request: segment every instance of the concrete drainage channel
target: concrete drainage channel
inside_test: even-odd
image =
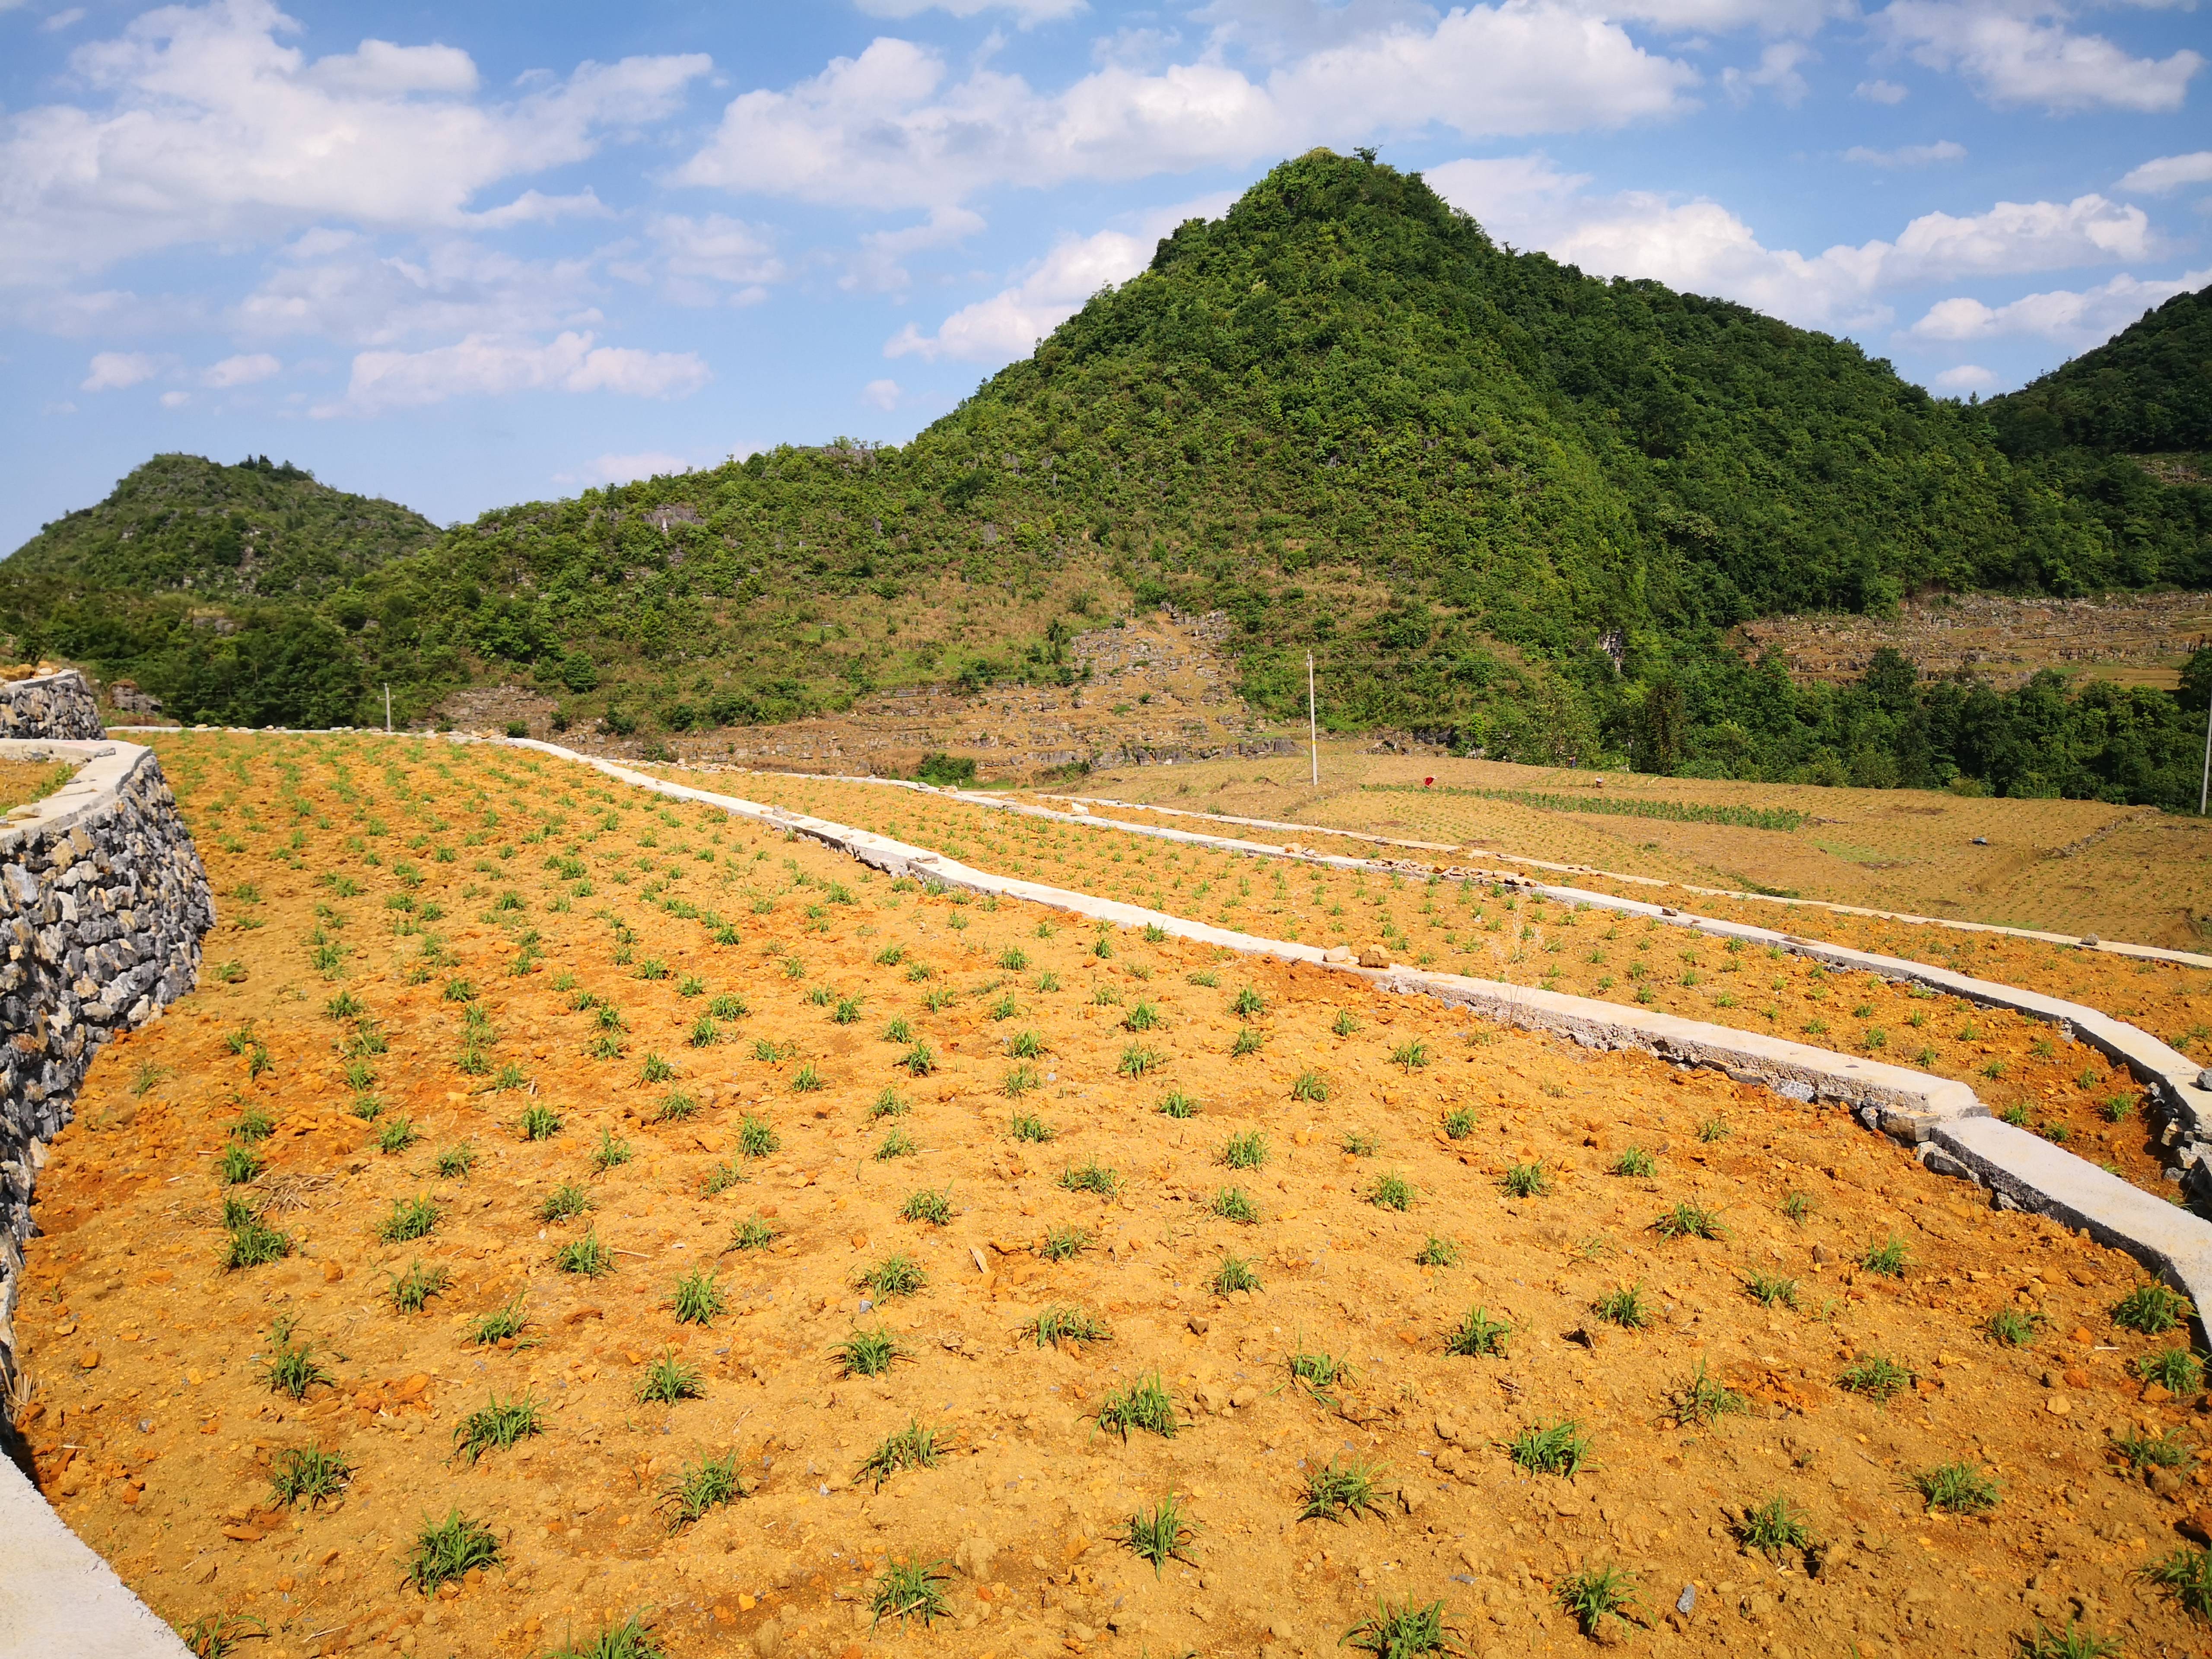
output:
[[[2123,1250],[2184,1291],[2199,1309],[2212,1309],[2212,1224],[2021,1128],[1995,1119],[1966,1084],[1789,1041],[1595,1000],[1407,967],[1362,968],[1319,947],[1244,934],[1121,902],[981,871],[920,848],[848,826],[642,774],[615,763],[531,739],[492,739],[586,764],[621,781],[823,843],[884,872],[1054,908],[1122,927],[1154,927],[1176,938],[1358,975],[1389,993],[1426,995],[1505,1024],[1555,1033],[1589,1048],[1643,1049],[1677,1065],[1712,1066],[1797,1101],[1844,1103],[1863,1123],[1913,1147],[1926,1168],[1987,1188],[1994,1205],[2046,1215],[2108,1247]],[[1659,906],[1544,886],[1547,894],[1821,955],[1827,961],[1929,983],[2069,1024],[2131,1067],[2152,1070],[2179,1094],[2193,1129],[2199,1102],[2212,1104],[2191,1073],[2185,1086],[2160,1061],[2188,1062],[2147,1034],[2086,1007],[1902,961],[1824,945],[1758,928],[1683,916]],[[1283,857],[1284,848],[1147,827],[1139,832]],[[1056,812],[981,798],[996,807],[1060,819]],[[1527,890],[1538,885],[1518,875],[1501,878]],[[1366,861],[1327,858],[1324,861],[1356,868]]]

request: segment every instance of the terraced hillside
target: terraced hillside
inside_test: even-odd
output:
[[[159,742],[222,898],[204,988],[102,1055],[43,1176],[21,1330],[36,1388],[19,1419],[45,1490],[162,1614],[204,1641],[265,1635],[269,1654],[733,1654],[1428,1651],[1434,1630],[1478,1652],[1575,1651],[1591,1636],[1657,1652],[2002,1650],[2077,1624],[2145,1654],[2199,1643],[2212,1589],[2194,1450],[2203,1380],[2172,1297],[2053,1223],[1986,1207],[1846,1116],[1634,1054],[1584,1051],[1343,978],[875,875],[830,853],[532,754],[426,740],[200,734]],[[1172,872],[1243,920],[1274,905],[1273,872],[1185,863]],[[1023,855],[1077,885],[1137,874],[1090,831]],[[1486,952],[1510,925],[1476,894],[1453,930]]]

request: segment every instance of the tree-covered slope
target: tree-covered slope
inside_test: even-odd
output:
[[[2175,295],[2104,344],[1987,405],[2000,445],[2013,455],[2031,455],[2072,447],[2106,453],[2212,453],[2212,286],[2195,293]]]
[[[150,592],[185,590],[215,598],[319,598],[398,554],[424,548],[438,538],[437,526],[407,507],[331,489],[301,469],[258,457],[232,466],[185,454],[158,455],[120,481],[105,501],[48,524],[0,565],[0,577],[18,583],[34,578],[85,587]]]
[[[1105,293],[903,448],[841,442],[489,514],[419,552],[365,565],[307,609],[264,612],[234,635],[180,625],[123,636],[97,605],[15,624],[46,649],[130,663],[178,711],[228,719],[322,718],[386,680],[415,708],[470,678],[524,676],[562,700],[572,717],[669,727],[764,720],[839,705],[872,686],[1065,676],[1069,630],[1133,605],[1228,611],[1244,693],[1276,713],[1303,699],[1304,653],[1317,656],[1331,725],[1425,727],[1496,754],[1784,775],[1854,764],[1832,720],[1723,644],[1732,623],[1770,611],[1880,607],[1932,585],[2076,592],[2159,580],[2212,584],[2212,539],[2167,525],[2148,535],[2061,470],[2000,447],[1988,409],[1934,398],[1850,343],[1646,282],[1606,281],[1498,245],[1412,174],[1320,150],[1274,168],[1220,221],[1182,225],[1136,279]]]

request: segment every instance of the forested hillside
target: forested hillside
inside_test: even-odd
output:
[[[1316,152],[1275,168],[1218,222],[1183,225],[1139,277],[1093,300],[1036,349],[902,449],[848,442],[489,514],[416,554],[369,561],[313,604],[312,626],[336,648],[309,701],[323,714],[388,678],[416,708],[471,676],[522,674],[565,700],[571,717],[671,726],[763,721],[839,706],[872,686],[1066,676],[1068,633],[1134,605],[1230,611],[1245,695],[1281,714],[1303,695],[1304,653],[1317,654],[1333,726],[1411,726],[1501,756],[1779,775],[1831,770],[1912,776],[1894,712],[1863,719],[1726,649],[1726,629],[1773,611],[1880,608],[1933,585],[2074,592],[2160,582],[2212,586],[2212,541],[2184,526],[2145,535],[2045,456],[2015,458],[1997,442],[1997,410],[1933,398],[1852,344],[1644,282],[1607,282],[1498,245],[1419,180],[1371,161]],[[306,620],[227,635],[178,630],[134,660],[136,674],[184,709],[233,718],[263,708]],[[18,633],[58,650],[94,632],[22,612]],[[1965,763],[1923,743],[1936,781]]]

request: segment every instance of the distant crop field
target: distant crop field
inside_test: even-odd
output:
[[[1324,744],[1322,787],[1310,787],[1305,758],[1126,769],[1097,775],[1071,787],[1077,792],[1428,841],[1720,887],[1794,895],[1875,908],[2189,949],[2212,949],[2212,821],[2088,801],[1989,799],[1931,792],[1738,783],[1612,773],[1603,775],[1496,763],[1365,754]],[[1794,830],[1688,818],[1705,808],[1717,818],[1738,813],[1801,814]],[[1515,797],[1543,797],[1541,810]]]
[[[1480,1022],[1336,975],[884,878],[827,850],[535,755],[425,740],[196,734],[157,740],[222,906],[201,989],[101,1053],[41,1178],[18,1324],[32,1384],[17,1419],[41,1488],[155,1610],[208,1650],[437,1656],[1171,1653],[1402,1651],[1429,1626],[1559,1650],[1675,1607],[1682,1651],[1892,1650],[1925,1633],[1993,1652],[2063,1614],[2059,1589],[1990,1593],[2066,1562],[2065,1594],[2123,1615],[2144,1651],[2193,1643],[2173,1466],[2202,1375],[2176,1315],[2124,1258],[1940,1177],[1840,1110]],[[1680,940],[1414,883],[1314,887],[1300,872],[979,812],[961,845],[1100,891],[1165,891],[1242,919],[1437,939],[1524,971],[1600,951],[1589,972],[1666,956]],[[929,829],[953,802],[878,791],[878,828]],[[1850,1022],[1860,987],[1792,981],[1784,1000]],[[1765,957],[1692,987],[1669,960],[1668,998],[1766,975]]]

